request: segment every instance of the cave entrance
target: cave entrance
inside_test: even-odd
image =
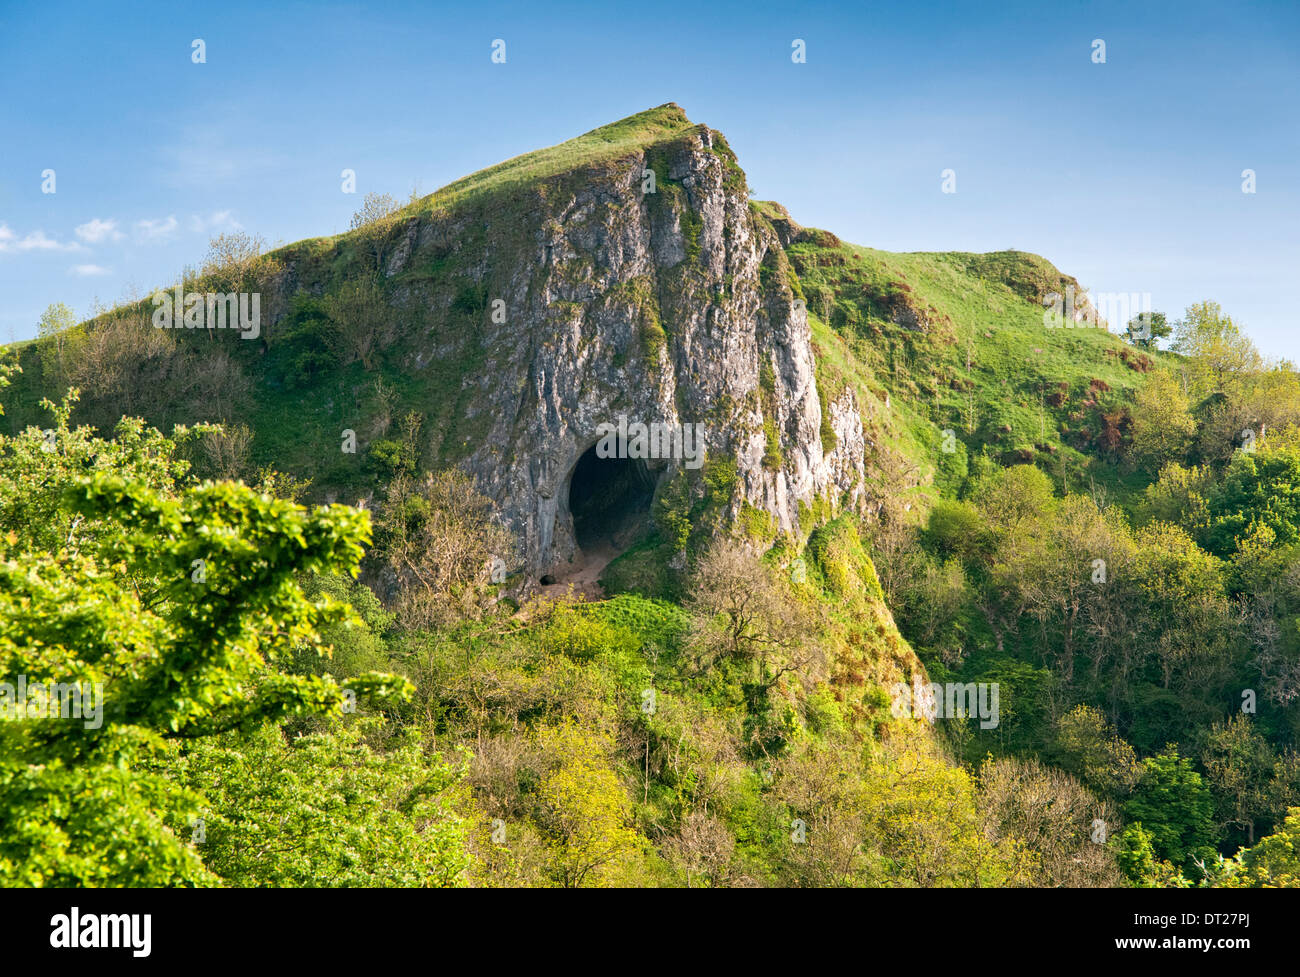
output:
[[[627,548],[647,527],[656,479],[642,459],[599,458],[593,445],[581,456],[570,478],[568,507],[573,519],[575,539],[580,549],[590,552],[608,548],[617,551]]]

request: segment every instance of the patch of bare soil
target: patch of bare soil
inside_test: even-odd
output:
[[[644,529],[644,524],[641,520],[629,521],[611,537],[603,538],[585,548],[579,548],[572,562],[552,570],[549,575],[553,579],[553,583],[537,585],[535,595],[552,599],[557,599],[567,596],[572,589],[572,598],[588,601],[604,600],[607,596],[598,581],[608,564],[635,542],[636,538]]]

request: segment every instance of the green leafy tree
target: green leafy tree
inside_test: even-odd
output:
[[[1133,419],[1132,452],[1135,462],[1147,471],[1156,475],[1166,463],[1183,460],[1196,432],[1196,423],[1181,385],[1173,375],[1163,370],[1150,375],[1145,384],[1138,392],[1132,414]]]
[[[1200,549],[1190,536],[1177,526],[1155,523],[1138,531],[1132,570],[1144,607],[1141,635],[1159,670],[1162,687],[1168,689],[1176,682],[1183,687],[1194,686],[1203,688],[1222,677],[1231,655],[1234,623],[1232,605],[1225,592],[1222,561]]]
[[[624,883],[635,859],[647,845],[632,825],[627,796],[608,760],[612,744],[604,737],[572,723],[542,731],[539,739],[543,750],[552,758],[552,765],[538,786],[538,821],[549,843],[548,870],[557,885],[568,888]]]
[[[1276,832],[1264,838],[1251,848],[1243,849],[1234,860],[1230,860],[1223,887],[1244,888],[1300,888],[1300,808],[1292,807]]]
[[[1118,841],[1116,852],[1116,861],[1125,875],[1134,886],[1145,888],[1188,888],[1191,884],[1179,870],[1169,862],[1158,858],[1155,852],[1153,835],[1140,824],[1132,824],[1125,828]]]
[[[375,886],[440,887],[465,885],[468,865],[464,823],[453,807],[460,802],[462,769],[425,755],[415,730],[384,738],[381,721],[373,719],[287,740],[277,727],[266,725],[246,736],[231,734],[201,740],[158,766],[161,772],[201,799],[202,832],[194,847],[208,869],[232,886]],[[195,834],[185,822],[175,822],[175,831],[193,839]],[[376,748],[367,737],[381,741]]]
[[[1254,844],[1256,821],[1267,815],[1271,807],[1269,795],[1270,776],[1277,761],[1275,753],[1247,716],[1239,713],[1226,723],[1217,723],[1210,731],[1201,759],[1208,783],[1214,789],[1216,819],[1221,828],[1233,828],[1246,832],[1249,843]]]
[[[1060,719],[1057,725],[1057,746],[1064,768],[1080,777],[1087,785],[1104,797],[1118,797],[1128,794],[1141,779],[1143,768],[1131,746],[1121,738],[1099,709],[1081,704]]]
[[[1172,329],[1164,313],[1155,311],[1140,314],[1128,322],[1126,328],[1126,339],[1135,346],[1146,349],[1155,349],[1159,341],[1171,335]]]
[[[1257,447],[1254,452],[1238,451],[1230,463],[1220,490],[1210,500],[1212,527],[1209,534],[1209,545],[1214,552],[1226,555],[1236,549],[1239,540],[1256,525],[1266,526],[1274,533],[1278,544],[1285,545],[1300,540],[1300,442],[1292,439],[1279,440],[1275,443],[1270,439]]]
[[[1188,307],[1183,317],[1175,325],[1172,349],[1188,358],[1186,369],[1194,390],[1201,396],[1215,392],[1227,392],[1234,389],[1246,375],[1262,367],[1262,359],[1251,340],[1245,336],[1231,317],[1225,314],[1219,304],[1211,301],[1204,301]]]
[[[66,359],[72,339],[71,332],[77,323],[76,315],[70,307],[63,303],[54,303],[48,306],[38,321],[37,328],[38,349],[41,350],[43,362],[47,362],[47,368],[61,384],[67,376],[67,366]]]
[[[1189,760],[1174,751],[1144,760],[1145,773],[1131,797],[1123,806],[1126,819],[1139,824],[1148,836],[1154,858],[1167,861],[1195,877],[1199,877],[1196,861],[1213,861],[1216,832],[1213,819],[1213,800],[1200,775],[1193,769]]]
[[[112,439],[102,439],[88,426],[71,427],[70,417],[80,395],[74,387],[60,405],[41,401],[52,419],[50,428],[30,427],[15,437],[0,435],[0,532],[12,532],[22,539],[25,548],[32,551],[81,553],[84,547],[104,544],[125,534],[123,521],[112,516],[102,520],[90,519],[66,505],[66,491],[87,476],[100,472],[114,472],[136,483],[169,494],[188,473],[190,465],[181,455],[181,447],[200,433],[214,429],[209,426],[177,427],[168,438],[137,419],[122,418]]]
[[[0,499],[6,500],[6,533],[0,540],[0,678],[6,682],[79,684],[82,721],[25,713],[0,724],[0,883],[15,885],[201,885],[214,880],[197,855],[166,826],[197,816],[200,799],[139,766],[174,742],[192,741],[234,730],[252,730],[287,717],[336,713],[354,698],[409,695],[406,681],[376,675],[353,678],[347,691],[330,677],[284,675],[274,664],[298,643],[320,648],[320,626],[342,618],[346,610],[334,601],[306,599],[294,580],[300,571],[354,574],[370,529],[367,514],[337,506],[310,511],[232,483],[163,490],[141,475],[141,466],[160,484],[175,476],[170,453],[153,435],[140,436],[158,450],[122,467],[131,477],[91,465],[87,474],[71,477],[67,457],[91,449],[94,458],[120,450],[60,424],[51,438],[35,430],[0,444]],[[32,508],[21,504],[22,486],[36,486]],[[57,504],[39,487],[62,484]],[[44,513],[58,529],[58,545],[52,547]],[[27,451],[36,439],[51,450]]]

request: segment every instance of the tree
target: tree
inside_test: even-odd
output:
[[[1078,776],[1092,789],[1104,797],[1114,798],[1128,794],[1141,779],[1143,768],[1131,746],[1122,739],[1098,709],[1080,704],[1060,719],[1057,725],[1057,748],[1062,757],[1062,767]]]
[[[1189,760],[1180,756],[1176,751],[1143,760],[1145,772],[1133,795],[1122,807],[1126,818],[1139,824],[1148,836],[1154,856],[1198,877],[1196,861],[1213,860],[1216,833],[1213,821],[1213,800],[1200,775],[1193,770]]]
[[[724,821],[701,810],[692,810],[683,817],[678,834],[668,839],[665,847],[672,862],[685,875],[687,887],[718,886],[728,885],[732,878],[732,865],[735,853],[735,840]]]
[[[1242,451],[1235,454],[1226,472],[1220,489],[1210,498],[1211,520],[1209,547],[1221,556],[1231,554],[1255,526],[1262,525],[1271,530],[1278,545],[1286,545],[1300,540],[1300,439],[1289,437],[1269,440],[1251,452]]]
[[[257,292],[261,317],[260,337],[264,343],[270,343],[273,334],[271,324],[280,318],[281,308],[280,304],[281,290],[274,287],[275,279],[284,272],[283,262],[273,254],[266,253],[266,240],[260,236],[242,230],[219,234],[209,240],[208,250],[197,272],[187,266],[182,276],[186,287],[199,291],[227,293]],[[213,322],[207,322],[208,338],[216,339]]]
[[[364,369],[372,370],[374,357],[378,350],[391,341],[395,333],[394,314],[377,282],[366,278],[345,283],[334,293],[324,299],[324,308],[333,325],[329,335],[329,343],[343,367],[360,359]]]
[[[80,410],[84,417],[107,431],[123,417],[143,417],[156,424],[162,423],[162,415],[201,391],[218,393],[219,417],[248,386],[236,367],[223,375],[228,384],[216,386],[204,382],[192,356],[195,345],[178,339],[183,333],[151,327],[147,313],[132,311],[100,317],[78,332],[76,343],[68,348],[65,359],[67,382],[77,388],[84,397]],[[212,419],[215,415],[204,410],[199,416]]]
[[[184,446],[213,428],[207,425],[174,428],[168,437],[133,418],[122,418],[111,439],[103,439],[89,426],[71,427],[70,417],[80,394],[74,387],[59,406],[45,399],[40,405],[50,413],[49,428],[30,427],[17,436],[0,436],[0,535],[12,532],[29,552],[60,552],[78,556],[90,547],[110,545],[124,537],[128,529],[122,520],[111,515],[101,520],[89,519],[67,507],[66,492],[95,470],[111,472],[167,495],[173,495],[190,472],[190,464],[183,456]]]
[[[1118,817],[1107,802],[1098,800],[1071,776],[1031,760],[989,758],[979,770],[979,803],[991,837],[1007,839],[1033,855],[1034,884],[1052,887],[1106,887],[1118,884],[1119,872],[1112,850],[1106,843],[1110,833],[1119,831]]]
[[[1188,306],[1183,318],[1175,324],[1173,349],[1188,358],[1187,370],[1193,389],[1201,395],[1235,389],[1238,380],[1262,367],[1262,360],[1255,346],[1230,317],[1224,314],[1220,305],[1210,300]]]
[[[1179,869],[1168,861],[1157,858],[1152,836],[1140,823],[1127,825],[1119,839],[1116,855],[1117,861],[1124,874],[1134,886],[1145,888],[1187,888],[1191,885]]]
[[[645,840],[631,827],[626,794],[606,759],[613,745],[600,735],[571,724],[543,730],[539,738],[541,746],[554,760],[538,787],[539,823],[551,843],[549,869],[556,883],[565,888],[617,884],[624,879],[630,862],[647,847]]]
[[[177,372],[183,371],[189,377],[184,406],[188,416],[228,424],[235,418],[246,414],[244,409],[254,386],[239,364],[226,349],[219,346],[197,347],[191,346]]]
[[[376,550],[394,572],[403,588],[396,601],[397,616],[406,627],[426,627],[477,617],[492,603],[495,591],[491,570],[494,558],[504,561],[512,545],[507,531],[498,523],[493,503],[475,489],[469,476],[459,469],[450,469],[418,479],[400,474],[389,487],[387,498],[379,516]]]
[[[1195,466],[1190,469],[1171,461],[1162,467],[1156,482],[1145,489],[1143,501],[1138,509],[1139,522],[1155,521],[1177,525],[1203,541],[1209,528],[1210,518],[1209,498],[1215,486],[1213,474],[1207,467]]]
[[[1137,393],[1133,413],[1132,453],[1136,463],[1150,473],[1157,474],[1167,462],[1182,462],[1196,432],[1196,424],[1180,383],[1169,373],[1163,370],[1152,373]]]
[[[167,827],[199,816],[202,798],[144,767],[172,743],[195,741],[233,730],[252,730],[292,715],[321,715],[339,711],[349,700],[410,695],[406,681],[375,675],[355,677],[345,688],[331,678],[286,675],[274,665],[297,644],[320,647],[319,626],[345,616],[346,609],[330,601],[308,601],[294,583],[301,571],[354,573],[369,533],[367,515],[336,506],[312,512],[232,483],[168,488],[182,469],[171,460],[175,450],[155,432],[142,436],[138,421],[123,424],[134,445],[115,445],[67,428],[66,406],[50,438],[36,429],[0,442],[0,499],[5,500],[6,535],[0,537],[0,676],[23,676],[29,688],[58,682],[83,721],[18,718],[0,723],[0,885],[209,885],[214,879],[195,852]],[[93,458],[92,466],[74,475],[68,459]]]
[[[773,765],[773,796],[782,806],[774,827],[774,837],[787,884],[814,887],[851,887],[880,884],[887,879],[887,868],[871,833],[871,801],[859,752],[846,742],[819,743],[803,737]]]
[[[889,862],[893,884],[922,887],[1000,887],[1028,882],[1026,862],[1009,839],[988,836],[977,807],[977,791],[970,775],[963,768],[949,766],[931,745],[914,736],[901,736],[884,743],[866,765],[866,792],[871,801],[866,821],[867,837],[877,853]]]
[[[379,194],[371,192],[365,195],[360,209],[354,213],[350,223],[350,229],[355,232],[359,232],[358,237],[362,248],[373,261],[374,271],[377,276],[381,268],[385,242],[396,221],[396,216],[402,205],[389,194]]]
[[[1252,847],[1242,849],[1235,858],[1227,862],[1219,885],[1226,888],[1300,888],[1300,807],[1292,807],[1277,830]]]
[[[305,596],[314,601],[326,599],[347,605],[355,614],[350,619],[322,625],[320,631],[323,643],[330,650],[326,656],[321,655],[318,648],[305,644],[295,647],[291,660],[286,663],[286,670],[301,674],[329,674],[340,680],[351,675],[392,670],[392,661],[383,638],[395,616],[386,610],[375,594],[366,584],[343,575],[310,573],[299,576],[299,584]]]
[[[966,576],[959,560],[951,559],[941,564],[928,558],[923,561],[923,568],[906,589],[903,606],[894,605],[894,611],[906,613],[909,634],[913,643],[940,651],[948,662],[960,659],[965,635],[961,619],[971,596]]]
[[[1064,682],[1072,681],[1078,655],[1086,651],[1098,660],[1117,629],[1115,592],[1124,588],[1133,548],[1128,529],[1117,509],[1101,510],[1093,499],[1079,494],[1053,499],[1045,475],[1030,466],[1019,466],[990,481],[976,501],[995,530],[983,609],[997,631],[1017,630],[1025,617],[1037,624],[1036,651]]]
[[[784,577],[779,578],[740,542],[719,538],[700,556],[691,574],[686,605],[693,618],[690,642],[700,670],[722,661],[744,668],[746,694],[752,709],[760,708],[770,690],[787,674],[810,664],[817,656],[818,649],[809,640],[812,620],[806,607],[794,595]]]
[[[253,430],[244,424],[237,424],[230,427],[206,432],[200,441],[206,468],[212,477],[219,479],[240,479],[247,473],[249,454],[253,437]]]
[[[217,235],[209,239],[208,250],[199,268],[199,276],[207,280],[219,291],[239,291],[257,266],[267,243],[261,236],[241,230]]]
[[[1126,327],[1126,337],[1133,345],[1146,349],[1156,349],[1159,340],[1168,337],[1172,331],[1164,313],[1155,311],[1140,314],[1129,321]]]
[[[1216,723],[1210,732],[1200,758],[1208,781],[1215,793],[1215,813],[1220,829],[1235,828],[1245,831],[1250,844],[1255,843],[1255,825],[1257,820],[1267,815],[1271,807],[1269,792],[1269,779],[1277,759],[1271,747],[1245,715],[1239,713],[1226,723]]]
[[[990,833],[978,810],[976,786],[963,768],[947,765],[928,734],[899,728],[889,740],[864,751],[854,742],[836,739],[824,742],[801,736],[773,765],[773,780],[764,832],[778,868],[778,880],[784,885],[822,887],[900,886],[910,887],[1001,886],[1029,882],[1029,863],[1013,840]]]
[[[370,192],[364,196],[361,207],[353,215],[350,222],[350,229],[355,230],[373,226],[384,221],[389,218],[401,208],[401,204],[389,194],[381,194]]]
[[[228,735],[202,740],[158,764],[157,769],[183,789],[201,798],[202,839],[195,847],[207,869],[232,886],[439,887],[466,885],[466,826],[453,808],[460,798],[462,769],[425,754],[416,730],[386,737],[378,720],[362,720],[287,740],[279,728],[268,725],[245,736]],[[188,823],[179,820],[172,827],[182,838],[193,836]]]
[[[1182,687],[1205,688],[1223,676],[1232,652],[1234,632],[1232,606],[1225,594],[1222,561],[1202,550],[1183,529],[1168,524],[1154,523],[1138,531],[1132,573],[1144,605],[1141,637],[1159,665],[1163,687],[1168,689],[1176,677]]]
[[[76,317],[72,310],[65,303],[53,303],[47,307],[38,322],[37,338],[56,337],[76,325]]]
[[[64,383],[66,375],[65,356],[70,338],[69,334],[77,322],[75,314],[68,306],[62,303],[53,303],[47,307],[37,324],[37,332],[38,346],[43,354],[48,355],[52,371],[60,384]]]
[[[1131,557],[1131,545],[1125,527],[1101,511],[1090,497],[1072,494],[1061,500],[1046,514],[1039,532],[1027,539],[1006,539],[993,572],[1024,610],[1038,622],[1040,631],[1039,651],[1046,661],[1052,664],[1065,682],[1072,680],[1076,659],[1093,604],[1100,603],[1116,578],[1122,577]]]

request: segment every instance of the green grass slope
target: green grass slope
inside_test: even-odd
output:
[[[1108,329],[1077,323],[1067,327],[1045,318],[1044,298],[1079,284],[1038,255],[1014,251],[990,253],[892,253],[845,243],[829,232],[798,227],[778,205],[760,202],[753,209],[782,229],[790,260],[811,317],[822,385],[832,392],[847,381],[869,386],[875,377],[874,400],[887,401],[896,418],[895,438],[913,463],[954,489],[972,464],[1037,462],[1063,486],[1091,478],[1124,489],[1121,474],[1110,462],[1127,427],[1126,405],[1158,358],[1132,349]]]

